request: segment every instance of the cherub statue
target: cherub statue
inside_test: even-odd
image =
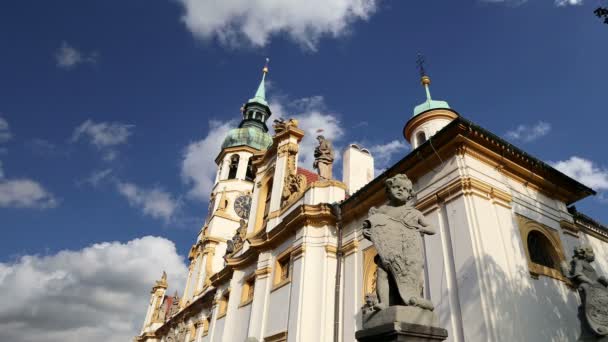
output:
[[[608,280],[603,276],[599,276],[591,264],[595,259],[593,249],[589,246],[579,246],[574,249],[574,254],[569,265],[563,261],[561,266],[563,274],[571,280],[577,288],[581,299],[581,305],[579,308],[579,317],[582,327],[579,341],[608,341]]]
[[[371,208],[368,216],[363,225],[363,235],[374,243],[378,253],[375,259],[377,266],[376,291],[377,301],[370,304],[373,310],[381,310],[393,305],[417,306],[423,309],[433,310],[434,308],[431,302],[422,298],[423,282],[423,247],[422,238],[423,234],[435,234],[435,230],[426,222],[423,214],[414,207],[415,196],[412,183],[405,174],[399,174],[385,181],[385,188],[390,202],[377,208]]]

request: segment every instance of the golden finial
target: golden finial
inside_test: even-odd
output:
[[[269,69],[268,66],[270,59],[268,58],[266,58],[266,63],[263,69],[263,71],[265,74],[268,73]]]
[[[426,76],[427,75],[421,77],[421,83],[424,85],[428,85],[432,82],[431,81],[430,77]]]

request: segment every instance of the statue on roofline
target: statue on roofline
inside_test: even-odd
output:
[[[579,308],[579,318],[581,322],[581,334],[578,341],[608,341],[608,280],[603,276],[598,275],[591,263],[596,259],[593,250],[590,246],[579,246],[574,249],[574,254],[569,265],[563,261],[561,266],[563,274],[573,282],[577,289],[581,299],[581,305]]]
[[[376,287],[376,298],[367,298],[364,312],[371,312],[385,309],[394,305],[418,307],[422,309],[431,311],[435,308],[432,303],[422,297],[424,279],[423,274],[424,260],[422,234],[435,234],[434,228],[427,223],[422,213],[414,207],[415,194],[412,183],[405,174],[399,174],[385,181],[385,188],[390,202],[377,208],[371,208],[368,216],[363,225],[363,235],[375,245],[378,254],[374,260],[377,264]]]
[[[333,148],[331,142],[324,137],[322,134],[317,137],[319,144],[315,149],[314,154],[315,159],[313,164],[313,168],[317,169],[319,174],[321,178],[326,179],[332,179],[332,169],[334,158]]]

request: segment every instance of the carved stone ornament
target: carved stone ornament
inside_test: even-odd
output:
[[[599,276],[591,264],[595,259],[593,249],[589,246],[580,246],[575,248],[573,257],[569,265],[563,261],[562,266],[562,271],[576,286],[581,299],[581,305],[579,308],[579,318],[581,322],[581,335],[577,341],[608,341],[608,280],[603,276]]]
[[[275,132],[275,134],[279,134],[287,130],[291,127],[297,128],[298,126],[298,120],[294,119],[290,119],[286,121],[282,118],[280,118],[273,121],[273,128]]]
[[[313,168],[317,169],[318,173],[321,178],[328,179],[332,179],[332,170],[334,158],[333,146],[329,140],[325,139],[325,137],[320,134],[317,138],[319,145],[315,148],[314,155],[315,159],[313,164]]]
[[[237,250],[243,245],[247,231],[247,221],[241,218],[239,227],[236,231],[232,239],[227,241],[227,245],[225,257],[233,253]]]
[[[447,331],[439,327],[438,319],[434,312],[434,305],[423,297],[423,269],[424,263],[423,234],[435,234],[435,230],[426,221],[422,213],[414,207],[415,195],[412,183],[405,174],[399,174],[385,181],[385,187],[389,203],[376,208],[371,208],[368,216],[363,225],[363,235],[373,243],[378,253],[374,260],[377,265],[376,282],[376,296],[367,295],[362,309],[363,329],[356,333],[357,339],[362,342],[373,341],[408,341],[416,335],[415,341],[441,341],[447,337]]]
[[[285,178],[285,183],[283,187],[281,207],[283,207],[290,203],[300,194],[304,191],[307,185],[307,181],[304,175],[299,174],[295,174],[289,173]]]

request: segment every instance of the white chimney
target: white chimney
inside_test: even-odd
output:
[[[343,155],[343,182],[348,186],[348,194],[353,194],[371,181],[374,177],[374,161],[370,151],[355,144],[350,144],[346,149]]]

